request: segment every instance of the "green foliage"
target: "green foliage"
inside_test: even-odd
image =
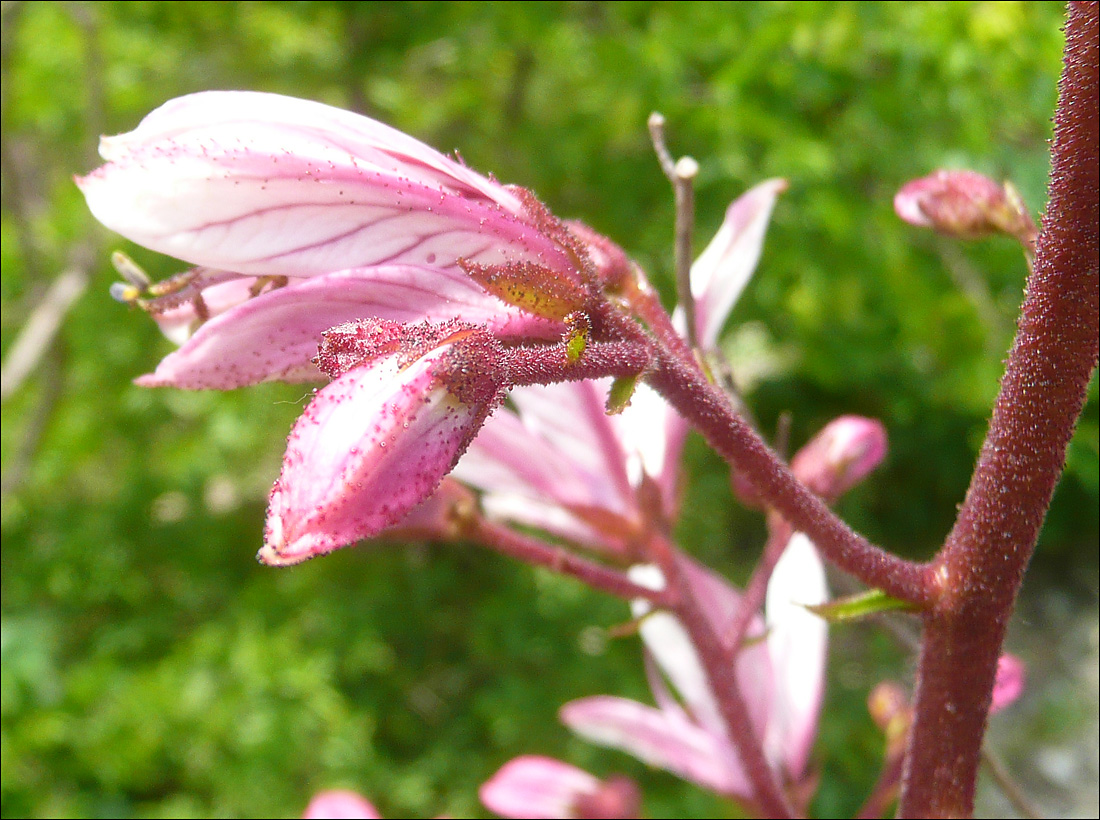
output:
[[[306,388],[272,385],[226,394],[139,390],[130,383],[170,349],[149,321],[108,299],[110,249],[121,247],[158,278],[180,267],[97,229],[70,177],[94,168],[96,134],[124,131],[169,97],[202,89],[239,87],[295,94],[367,112],[444,150],[459,149],[470,166],[533,189],[561,216],[582,218],[626,247],[671,299],[672,198],[651,151],[644,121],[652,109],[665,113],[673,152],[697,157],[699,242],[707,241],[733,197],[769,175],[788,178],[756,277],[736,311],[727,346],[763,431],[789,411],[795,447],[840,412],[882,417],[891,435],[891,455],[878,479],[856,490],[840,509],[856,528],[904,554],[927,557],[949,527],[981,441],[1026,273],[1022,256],[1007,240],[961,246],[902,224],[892,215],[892,193],[906,181],[941,166],[967,167],[1014,181],[1035,210],[1044,202],[1047,141],[1060,69],[1060,3],[246,3],[12,3],[3,8],[3,195],[0,348],[7,362],[14,340],[58,271],[87,265],[89,284],[32,375],[3,408],[3,585],[2,806],[4,816],[292,816],[320,787],[356,787],[392,815],[477,814],[476,786],[516,753],[557,754],[603,775],[620,770],[644,781],[647,813],[710,816],[735,810],[669,776],[572,738],[554,719],[557,706],[571,698],[604,692],[648,698],[635,643],[602,639],[627,614],[620,604],[469,548],[363,547],[282,572],[256,566],[265,497]],[[862,709],[867,689],[887,672],[844,641],[818,751],[826,776],[817,808],[849,811],[874,777],[881,742]],[[732,506],[723,464],[693,442],[681,538],[700,555],[741,581],[762,543],[759,518]],[[1097,549],[1098,428],[1095,381],[1037,559],[1055,563]]]

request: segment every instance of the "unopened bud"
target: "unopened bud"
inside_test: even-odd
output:
[[[890,739],[902,736],[907,731],[911,718],[911,708],[904,690],[900,684],[889,680],[876,685],[868,697],[868,710],[875,723]]]
[[[623,775],[613,775],[601,783],[596,792],[580,795],[574,804],[575,816],[581,818],[605,819],[614,818],[635,818],[640,816],[641,797],[640,790],[633,780]]]
[[[858,483],[877,467],[886,454],[887,440],[885,429],[877,420],[850,415],[840,417],[830,422],[793,457],[791,464],[792,471],[798,479],[817,494],[830,501],[835,500]]]
[[[1038,231],[1016,188],[1009,183],[1001,185],[978,173],[964,170],[939,170],[930,175],[907,183],[895,196],[894,207],[899,217],[910,224],[931,228],[945,235],[963,239],[973,239],[1000,233],[1012,236],[1030,249]]]

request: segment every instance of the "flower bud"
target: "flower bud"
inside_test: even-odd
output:
[[[259,560],[272,565],[292,564],[372,536],[397,523],[437,488],[503,395],[504,376],[499,343],[485,330],[457,322],[407,326],[381,319],[344,324],[327,332],[316,364],[336,380],[319,390],[290,433],[282,472],[271,493],[265,541]]]
[[[932,174],[910,182],[901,188],[894,200],[895,211],[901,219],[914,225],[931,228],[946,235],[964,239],[973,239],[999,233],[1013,236],[1026,245],[1033,244],[1037,232],[1036,227],[1017,190],[1009,183],[1001,185],[978,173],[962,170],[953,171],[939,170]]]
[[[884,458],[887,447],[886,433],[882,424],[876,420],[851,415],[839,417],[830,422],[793,457],[790,468],[796,477],[814,492],[829,501],[834,501],[866,477]]]

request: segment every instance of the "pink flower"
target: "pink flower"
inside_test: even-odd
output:
[[[640,798],[636,785],[626,777],[614,777],[604,782],[582,770],[551,758],[536,756],[521,756],[508,762],[481,787],[479,795],[483,804],[492,811],[507,818],[629,818],[638,816]]]
[[[132,133],[102,139],[101,152],[108,163],[77,181],[94,215],[108,227],[145,246],[199,266],[179,276],[126,297],[144,306],[181,347],[140,384],[225,389],[268,379],[317,380],[321,375],[311,363],[321,332],[337,324],[370,316],[405,322],[457,318],[489,327],[504,337],[554,339],[561,333],[560,322],[532,315],[486,292],[459,265],[528,264],[567,283],[579,279],[567,234],[527,193],[495,183],[410,137],[370,119],[306,100],[253,92],[204,92],[175,99],[148,115]]]
[[[351,790],[330,790],[317,793],[310,802],[303,814],[303,820],[381,820],[381,815],[371,803]]]
[[[500,345],[487,331],[459,323],[407,326],[379,320],[344,325],[328,331],[317,362],[335,381],[318,391],[290,434],[282,471],[271,495],[262,561],[275,565],[293,564],[371,536],[401,521],[412,508],[430,495],[453,466],[492,409],[503,399]]]
[[[621,749],[638,758],[719,793],[747,799],[754,793],[689,638],[677,619],[667,613],[650,613],[646,602],[634,602],[635,616],[644,616],[640,628],[645,645],[677,695],[670,692],[660,675],[651,670],[650,681],[657,708],[619,697],[599,696],[574,701],[561,708],[562,721],[579,734],[593,742]],[[769,583],[765,639],[748,645],[739,653],[735,677],[769,761],[787,782],[796,782],[804,776],[820,710],[824,684],[826,625],[804,609],[805,605],[821,603],[827,598],[823,566],[806,536],[794,536]],[[687,561],[683,567],[708,618],[719,632],[726,628],[740,605],[740,595],[721,577]],[[664,584],[659,572],[651,567],[634,567],[633,580],[655,587]],[[751,626],[750,636],[765,634],[765,624],[758,617]]]
[[[502,408],[491,417],[455,470],[456,477],[482,492],[482,507],[493,517],[541,529],[596,550],[627,556],[631,541],[662,517],[671,521],[677,513],[680,453],[689,427],[654,390],[639,384],[628,407],[618,416],[606,415],[607,380],[514,388],[510,395],[516,410]],[[751,189],[732,204],[716,237],[692,267],[692,280],[703,343],[711,345],[758,260],[768,220],[778,194],[787,186],[783,180],[769,180]],[[639,492],[646,483],[658,488],[657,506]],[[607,267],[614,268],[615,253],[606,251]]]

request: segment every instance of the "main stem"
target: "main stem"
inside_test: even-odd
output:
[[[1005,628],[1055,486],[1064,465],[1065,455],[1098,355],[1098,100],[1098,3],[1070,3],[1066,32],[1065,63],[1055,121],[1050,197],[1018,327],[986,439],[970,487],[955,525],[934,565],[932,579],[938,587],[935,605],[926,613],[899,816],[907,817],[968,816],[972,811],[983,734]]]

